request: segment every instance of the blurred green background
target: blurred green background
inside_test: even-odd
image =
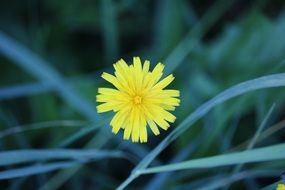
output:
[[[21,189],[115,189],[129,174],[134,166],[174,128],[199,106],[225,89],[241,82],[258,77],[285,71],[285,0],[257,0],[253,1],[239,0],[232,1],[188,0],[67,0],[12,0],[0,2],[0,151],[19,149],[43,149],[64,148],[81,149],[91,148],[123,151],[123,158],[108,158],[75,167],[34,175],[14,178],[0,181],[0,189],[16,190]],[[122,133],[114,137],[108,124],[111,115],[105,114],[97,115],[95,98],[98,87],[108,85],[99,77],[103,71],[112,72],[112,64],[122,57],[130,64],[134,56],[140,56],[142,60],[147,59],[151,61],[152,67],[159,61],[166,65],[166,74],[172,72],[176,78],[171,87],[181,91],[181,106],[174,112],[178,119],[171,127],[170,131],[163,131],[161,135],[156,137],[149,133],[149,142],[145,144],[133,144],[122,140]],[[275,107],[262,131],[264,137],[256,145],[257,147],[284,142],[285,138],[284,102],[285,98],[284,88],[274,88],[249,93],[217,106],[213,110],[176,140],[157,158],[155,163],[167,163],[219,154],[235,150],[246,150],[246,142],[253,137],[272,105]],[[259,189],[278,181],[285,166],[284,160],[262,164],[252,164],[243,166],[241,170],[261,169],[268,172],[261,176],[249,176],[231,181],[223,182],[224,177],[233,173],[234,167],[225,167],[212,170],[182,171],[169,174],[144,175],[134,181],[127,189],[207,189],[207,185],[217,182],[223,183],[223,189]],[[1,172],[15,168],[0,165]],[[21,164],[14,167],[22,167],[27,165]]]

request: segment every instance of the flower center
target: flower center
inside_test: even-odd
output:
[[[137,95],[136,95],[133,100],[135,105],[141,104],[142,100],[142,97]]]

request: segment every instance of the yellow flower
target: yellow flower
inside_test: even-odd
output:
[[[277,189],[275,190],[285,190],[285,185],[283,184],[278,184]]]
[[[123,58],[113,65],[115,69],[115,76],[104,72],[102,78],[111,83],[116,89],[112,88],[99,88],[98,91],[99,95],[96,96],[97,102],[102,102],[102,104],[97,106],[98,113],[113,111],[115,114],[110,123],[113,133],[117,134],[120,129],[124,130],[123,138],[126,140],[132,138],[132,142],[147,142],[147,124],[156,136],[160,133],[158,127],[167,130],[170,126],[168,122],[174,123],[176,117],[168,111],[175,111],[175,107],[179,105],[180,101],[177,97],[181,94],[178,90],[165,90],[164,88],[170,84],[174,79],[172,74],[160,81],[159,81],[163,74],[164,64],[158,63],[152,71],[149,72],[150,62],[146,60],[143,65],[139,57],[133,57],[133,65],[127,65]]]

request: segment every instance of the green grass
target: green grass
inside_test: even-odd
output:
[[[284,33],[285,29],[285,13],[283,1],[234,1],[218,0],[213,2],[201,1],[174,0],[140,1],[122,0],[118,1],[110,0],[91,1],[65,0],[61,1],[49,0],[43,2],[31,0],[0,3],[0,61],[0,187],[7,190],[30,189],[52,190],[61,189],[208,189],[275,189],[277,184],[282,182],[281,175],[285,167],[284,123],[285,47]],[[97,114],[95,98],[98,87],[108,86],[100,77],[102,71],[113,72],[112,64],[121,57],[130,62],[133,56],[139,56],[143,59],[150,59],[152,66],[160,61],[165,64],[165,76],[172,72],[176,79],[170,87],[181,90],[181,105],[175,112],[177,120],[168,131],[162,131],[162,135],[154,136],[149,132],[149,142],[145,144],[136,144],[122,140],[122,133],[113,136],[109,124],[112,114]]]

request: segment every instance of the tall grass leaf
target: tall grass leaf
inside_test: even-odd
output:
[[[257,142],[259,142],[274,135],[275,134],[285,128],[285,119],[283,119],[283,120],[273,125],[267,129],[262,132],[257,140]],[[252,139],[248,139],[250,140],[247,140],[238,145],[231,149],[234,150],[238,150],[245,147],[249,144]]]
[[[225,154],[221,155],[204,158],[196,159],[173,164],[166,165],[162,166],[139,170],[138,172],[142,174],[155,173],[169,171],[189,169],[194,169],[209,168],[239,164],[258,162],[270,161],[284,159],[285,161],[285,143],[281,143],[283,144],[274,145],[262,148],[259,148],[251,150],[247,150],[242,152]]]
[[[232,4],[235,1],[231,1],[219,0],[213,5],[196,25],[190,30],[186,36],[174,49],[166,59],[164,63],[168,66],[165,69],[165,74],[167,75],[175,70],[183,61],[186,57],[193,49],[198,43],[203,36],[219,19],[228,9]]]
[[[73,143],[83,137],[91,132],[92,132],[98,129],[102,126],[106,125],[108,122],[106,121],[110,119],[111,118],[107,118],[106,120],[103,120],[95,124],[94,124],[91,126],[84,128],[83,128],[77,132],[73,134],[69,137],[65,138],[61,143],[59,143],[58,147],[65,147]]]
[[[102,31],[104,42],[104,53],[105,53],[104,57],[106,62],[111,63],[115,61],[118,57],[118,42],[117,19],[116,20],[117,14],[117,9],[114,2],[111,0],[101,0],[100,5],[101,3],[102,17]]]
[[[174,163],[179,162],[185,159],[196,150],[198,146],[201,142],[200,143],[201,136],[198,136],[187,146],[181,150],[178,154],[174,156],[170,162],[170,163]],[[152,189],[158,189],[162,187],[165,182],[169,177],[173,176],[173,172],[168,172],[166,173],[160,173],[153,177],[150,181],[144,188],[145,190]]]
[[[50,172],[56,170],[67,168],[82,164],[82,162],[74,161],[69,161],[65,162],[58,162],[47,164],[41,164],[25,167],[14,169],[7,170],[3,171],[0,172],[0,180],[4,180],[14,178],[21,177],[38,174]]]
[[[90,103],[84,99],[78,94],[73,89],[54,68],[51,67],[49,63],[45,61],[22,45],[6,35],[0,31],[0,53],[6,56],[16,64],[23,68],[32,75],[51,86],[59,92],[63,99],[78,110],[82,114],[88,117],[89,121],[95,121],[101,118],[96,112],[94,108],[91,103]]]
[[[1,87],[0,90],[0,100],[3,100],[17,98],[22,96],[33,95],[39,93],[47,92],[48,91],[52,89],[51,86],[43,82],[39,83],[34,83],[17,85],[10,87]]]
[[[0,166],[4,166],[8,165],[24,163],[28,162],[43,161],[61,159],[87,160],[94,159],[100,159],[112,157],[123,157],[123,153],[118,151],[97,150],[91,149],[86,150],[68,149],[29,149],[25,150],[20,150],[4,151],[0,152]]]
[[[269,119],[273,112],[275,107],[275,104],[273,104],[263,120],[257,130],[252,139],[248,145],[247,150],[248,148],[248,150],[253,148],[257,142],[258,138],[260,137],[261,133],[267,124]]]
[[[219,176],[219,178],[217,179],[213,179],[209,180],[206,178],[207,181],[206,181],[202,179],[200,184],[194,186],[193,187],[192,182],[185,188],[184,189],[206,190],[219,189],[220,189],[230,184],[246,179],[257,178],[270,177],[274,177],[278,176],[279,173],[280,175],[280,170],[256,170],[250,171],[252,170],[245,170],[247,171],[242,171],[233,175],[224,174],[223,176]],[[205,183],[207,183],[207,186],[205,186]]]
[[[5,137],[11,135],[18,133],[22,133],[28,131],[37,130],[42,129],[58,127],[57,128],[71,127],[75,127],[77,128],[82,127],[86,127],[87,122],[76,120],[54,120],[56,121],[51,121],[35,123],[31,124],[24,125],[13,127],[0,131],[0,139]]]
[[[141,161],[133,170],[132,174],[117,188],[122,189],[126,187],[132,180],[139,176],[139,173],[136,171],[146,168],[158,154],[164,150],[168,145],[181,135],[185,131],[191,127],[195,122],[209,112],[213,108],[218,105],[230,99],[239,95],[244,94],[248,92],[260,89],[276,87],[285,86],[285,74],[272,74],[274,75],[269,75],[258,78],[237,84],[222,92],[210,100],[199,107],[182,122],[159,144],[147,155]]]
[[[249,150],[253,148],[257,142],[259,137],[260,137],[261,133],[266,125],[267,125],[267,123],[269,119],[272,114],[275,107],[275,104],[273,104],[268,112],[262,121],[255,133],[253,137],[250,141],[246,149],[247,150]],[[243,166],[243,164],[239,164],[241,165],[238,165],[234,168],[233,173],[234,174],[240,171]]]

